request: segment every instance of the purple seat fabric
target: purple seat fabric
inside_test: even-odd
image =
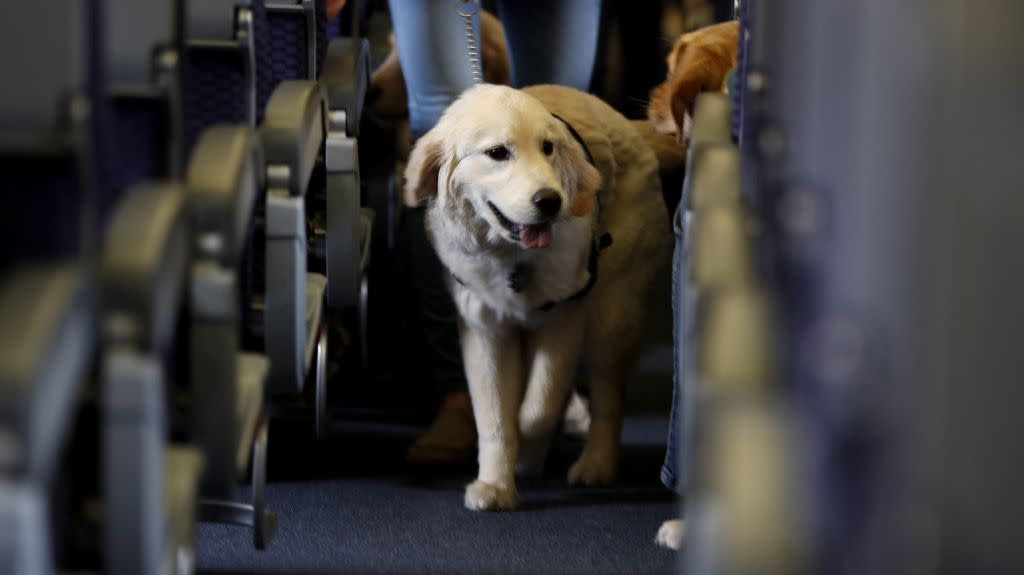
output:
[[[316,3],[317,34],[316,49],[316,56],[317,72],[318,76],[322,68],[323,62],[329,42],[340,35],[340,28],[337,16],[328,22],[326,11],[326,0],[321,0]]]
[[[80,248],[82,222],[80,210],[83,200],[75,158],[69,153],[48,157],[21,157],[5,154],[0,160],[0,170],[4,175],[7,207],[0,211],[0,275],[19,261],[74,259]]]
[[[190,47],[186,55],[186,80],[184,102],[186,145],[186,157],[205,128],[217,123],[243,123],[247,121],[247,95],[246,76],[247,56],[240,47],[238,51]],[[251,5],[254,47],[256,107],[257,114],[256,121],[260,121],[274,84],[271,60],[271,46],[267,38],[269,31],[265,8],[262,1],[256,0]]]
[[[113,100],[111,118],[113,143],[117,156],[113,166],[112,176],[115,189],[122,191],[144,180],[168,177],[168,148],[169,134],[166,101],[160,98],[148,97],[120,97]]]
[[[244,123],[246,119],[246,93],[243,54],[234,52],[198,50],[188,50],[187,61],[189,76],[184,98],[186,133],[186,150],[191,151],[203,130],[216,123]]]
[[[312,77],[308,69],[308,35],[305,15],[295,12],[268,12],[267,16],[270,65],[272,72],[271,89],[282,81],[308,78]],[[332,37],[326,17],[326,3],[320,0],[315,3],[316,28],[314,48],[317,74],[321,68],[328,42]]]
[[[268,30],[269,35],[267,39],[270,45],[270,58],[272,82],[275,86],[282,81],[308,78],[307,43],[307,31],[305,17],[302,13],[286,12],[269,12],[267,16]]]

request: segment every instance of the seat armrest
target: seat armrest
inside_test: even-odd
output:
[[[699,94],[695,102],[693,128],[690,135],[690,150],[709,144],[727,144],[732,143],[732,108],[728,94],[706,92]]]
[[[290,196],[304,196],[326,134],[326,103],[322,90],[315,81],[283,81],[274,91],[268,103],[260,130],[266,163],[270,174],[274,173],[273,167],[287,167],[287,186]],[[285,183],[275,181],[274,186]]]
[[[690,234],[690,266],[688,272],[692,284],[699,289],[716,293],[736,286],[751,285],[756,281],[753,244],[748,225],[748,215],[738,206],[713,205],[696,212]]]
[[[79,389],[93,349],[93,316],[87,290],[72,264],[51,266],[26,267],[9,274],[0,288],[0,388],[0,435],[6,436],[0,443],[0,474],[32,477],[45,481],[55,468],[61,444],[75,404],[79,398]]]
[[[185,187],[176,183],[149,183],[135,186],[120,203],[109,225],[100,261],[99,276],[105,318],[126,317],[139,324],[133,326],[135,343],[143,349],[161,350],[168,346],[173,338],[177,316],[188,271],[188,233],[184,209]]]
[[[0,534],[0,568],[6,573],[14,573],[34,575],[54,573],[53,541],[54,531],[51,524],[53,511],[49,500],[50,496],[46,489],[41,486],[25,482],[11,481],[0,474],[0,522],[4,527]]]
[[[194,239],[200,245],[193,245],[208,255],[212,252],[223,266],[232,267],[240,260],[257,195],[263,189],[264,175],[261,143],[253,130],[246,125],[221,125],[205,130],[195,148],[187,172],[188,211]]]
[[[369,84],[370,72],[369,45],[365,39],[340,38],[330,41],[319,81],[326,89],[328,106],[332,115],[338,112],[345,112],[346,130],[347,136],[358,137],[361,117],[366,91]]]
[[[739,149],[731,144],[706,144],[693,151],[690,168],[684,183],[683,197],[686,201],[685,208],[698,210],[711,205],[722,205],[735,206],[741,204],[741,157]]]

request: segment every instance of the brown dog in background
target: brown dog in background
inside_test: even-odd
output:
[[[730,21],[699,29],[681,36],[675,43],[666,60],[668,68],[667,80],[652,90],[648,112],[648,117],[655,131],[664,134],[674,135],[679,143],[686,143],[689,134],[694,102],[700,92],[727,92],[726,78],[736,64],[739,38],[739,26],[737,21]]]

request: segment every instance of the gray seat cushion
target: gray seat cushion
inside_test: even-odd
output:
[[[264,395],[263,390],[269,368],[269,362],[265,355],[253,353],[240,353],[237,358],[238,364],[238,378],[236,420],[241,427],[236,463],[240,474],[244,473],[248,463],[252,445],[263,404]]]
[[[306,329],[307,335],[305,353],[305,364],[307,372],[311,368],[318,335],[323,313],[324,294],[326,290],[327,280],[325,275],[309,273],[307,277],[306,284]]]
[[[182,549],[190,549],[194,544],[199,479],[204,465],[204,458],[198,449],[180,445],[176,445],[168,448],[165,454],[165,503],[167,511],[170,546],[169,552],[173,555],[167,559],[175,562],[179,561],[178,552]]]

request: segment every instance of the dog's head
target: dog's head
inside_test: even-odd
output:
[[[725,91],[727,75],[736,64],[739,28],[737,22],[731,21],[700,29],[682,36],[675,43],[666,60],[668,70],[667,79],[652,90],[648,112],[649,120],[659,133],[675,134],[680,142],[684,141],[689,133],[694,103],[699,93],[709,91]]]
[[[432,204],[443,216],[485,237],[476,238],[489,242],[512,242],[532,249],[548,247],[552,240],[552,227],[562,220],[591,213],[601,178],[596,168],[589,163],[583,150],[564,124],[550,113],[539,100],[523,92],[502,86],[480,85],[467,91],[448,108],[436,126],[416,143],[407,162],[405,192],[407,202]]]

